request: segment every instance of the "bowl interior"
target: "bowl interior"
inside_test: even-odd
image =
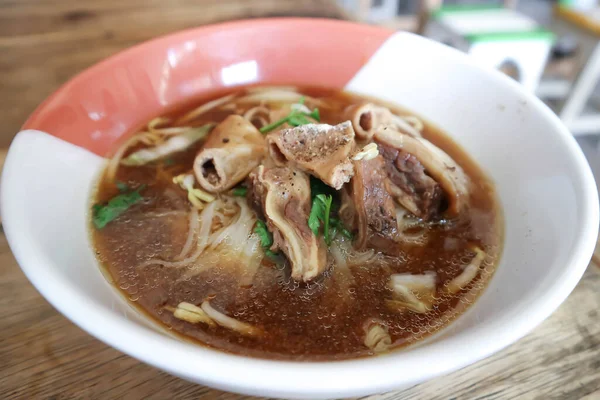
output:
[[[8,241],[25,273],[36,287],[57,309],[97,338],[137,358],[182,377],[220,388],[252,394],[285,397],[356,396],[410,385],[459,368],[487,356],[521,337],[547,317],[568,295],[582,275],[595,244],[598,221],[597,191],[587,163],[572,137],[546,107],[507,78],[474,65],[464,54],[417,36],[335,21],[285,19],[251,21],[190,30],[143,44],[98,64],[70,81],[37,109],[15,140],[6,161],[2,185],[2,213]],[[381,357],[332,363],[296,363],[251,359],[230,355],[179,341],[153,329],[126,304],[100,273],[90,246],[87,224],[90,189],[105,161],[101,156],[123,136],[145,121],[187,98],[249,83],[280,84],[306,84],[342,88],[394,102],[430,120],[454,138],[495,181],[505,216],[505,246],[499,267],[480,299],[454,323],[421,345]]]

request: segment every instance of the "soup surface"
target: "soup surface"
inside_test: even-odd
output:
[[[96,252],[107,276],[137,308],[173,331],[208,346],[235,353],[265,358],[322,360],[351,358],[376,354],[410,344],[441,329],[466,309],[484,288],[496,266],[502,245],[502,220],[493,185],[466,153],[436,128],[412,113],[370,98],[319,88],[248,88],[185,105],[151,121],[115,149],[93,196],[91,231]]]

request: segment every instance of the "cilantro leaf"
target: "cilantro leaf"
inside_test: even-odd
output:
[[[93,222],[97,229],[102,229],[109,223],[124,213],[128,209],[142,199],[140,192],[145,186],[144,184],[137,189],[126,193],[122,193],[114,197],[105,204],[95,204],[92,208],[93,213],[92,218]]]
[[[353,239],[353,234],[347,229],[339,219],[335,218],[331,218],[331,224],[334,228],[336,233],[332,235],[332,238],[335,238],[335,234],[340,233],[344,236],[349,239]]]
[[[120,193],[126,192],[129,190],[129,186],[125,183],[120,181],[116,181],[115,184]]]
[[[303,113],[290,113],[290,114],[287,118],[287,122],[291,125],[295,127],[302,125],[309,124],[310,122],[306,116],[305,115],[307,114]]]
[[[235,196],[240,197],[245,197],[248,191],[248,188],[243,186],[238,186],[232,190],[232,194]]]
[[[273,252],[270,248],[273,243],[273,237],[271,233],[267,228],[267,226],[265,222],[261,220],[258,220],[254,229],[254,231],[258,236],[262,246],[267,256],[272,258],[276,258],[280,255],[276,252]]]
[[[280,254],[269,249],[268,249],[264,251],[266,252],[265,253],[268,257],[273,258],[277,258],[279,255]]]
[[[258,130],[262,133],[267,133],[277,128],[287,122],[288,117],[284,117],[286,118],[281,119],[270,124],[262,127]]]
[[[333,198],[331,195],[320,194],[315,197],[323,204],[323,209],[324,209],[321,220],[323,223],[323,227],[324,237],[325,241],[328,246],[331,244],[332,239],[330,229],[330,215]]]
[[[318,194],[313,198],[311,210],[308,221],[309,228],[312,230],[315,235],[318,235],[320,226],[323,226],[323,233],[325,241],[330,246],[332,237],[330,230],[330,215],[333,198],[332,195]]]
[[[286,123],[288,123],[293,127],[309,124],[312,122],[307,118],[309,117],[315,121],[320,122],[320,116],[318,108],[315,108],[309,113],[304,112],[296,110],[292,110],[287,116],[279,120],[267,125],[260,128],[259,131],[262,133],[267,133],[273,130]],[[304,104],[304,97],[301,97],[298,104]]]
[[[312,205],[308,221],[308,225],[312,232],[317,236],[319,233],[319,229],[321,225],[321,221],[325,211],[323,205],[321,201],[315,197],[312,202]]]
[[[311,176],[310,181],[312,203],[311,210],[308,221],[308,226],[315,235],[318,235],[321,227],[323,227],[323,235],[326,242],[329,246],[338,233],[352,240],[353,235],[343,224],[339,218],[332,216],[337,214],[337,210],[339,207],[339,197],[337,192],[332,188],[320,180]]]
[[[261,242],[261,246],[264,248],[268,248],[272,246],[273,242],[272,234],[268,231],[267,227],[265,222],[261,220],[258,220],[254,229],[254,233],[258,235]]]

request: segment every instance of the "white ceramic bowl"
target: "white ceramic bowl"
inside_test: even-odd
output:
[[[502,74],[478,67],[463,53],[417,36],[334,21],[279,19],[235,23],[191,30],[143,44],[109,59],[73,79],[39,108],[25,127],[50,130],[52,135],[35,130],[21,131],[12,144],[3,172],[1,200],[5,231],[12,250],[26,275],[45,298],[73,322],[102,341],[138,359],[187,380],[230,391],[263,396],[293,398],[321,398],[357,396],[407,387],[458,369],[486,357],[521,338],[551,314],[572,291],[585,270],[595,245],[598,229],[598,200],[595,184],[587,162],[572,136],[546,106]],[[185,96],[201,93],[212,84],[224,86],[257,82],[272,83],[286,78],[286,54],[323,52],[323,59],[299,61],[294,67],[307,70],[323,84],[336,69],[356,68],[340,86],[401,104],[441,127],[470,153],[495,182],[504,209],[506,233],[504,251],[497,271],[479,300],[453,324],[420,345],[378,357],[338,362],[286,362],[247,358],[217,351],[169,337],[137,315],[101,275],[91,248],[86,226],[90,188],[105,160],[86,149],[102,153],[93,143],[116,139],[153,113]],[[273,45],[273,37],[295,37],[303,32],[322,37],[322,43],[303,38]],[[233,36],[254,42],[257,49],[228,50]],[[220,52],[202,52],[204,40],[210,40]],[[291,74],[287,83],[297,83],[308,77]],[[144,81],[155,82],[150,89],[136,90]],[[363,58],[359,65],[346,59],[356,54]],[[264,65],[270,50],[274,53],[273,64]],[[156,98],[148,111],[147,97]],[[193,70],[194,61],[203,65]]]

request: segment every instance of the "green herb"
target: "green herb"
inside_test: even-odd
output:
[[[306,117],[309,117],[318,122],[320,122],[320,117],[319,112],[316,107],[311,113],[306,113],[298,111],[293,111],[288,115],[286,123],[287,122],[294,127],[302,125],[309,124],[312,122]]]
[[[171,166],[175,164],[175,160],[172,158],[166,158],[164,161],[164,165],[167,166]]]
[[[268,230],[265,222],[261,220],[258,220],[254,229],[254,233],[258,235],[261,242],[261,246],[264,248],[269,248],[273,244],[273,240],[272,235]]]
[[[271,258],[277,258],[279,255],[280,254],[272,251],[273,250],[267,249],[266,248],[265,253],[266,255]]]
[[[140,192],[145,186],[144,184],[137,189],[126,193],[122,193],[112,198],[108,203],[103,205],[99,204],[95,204],[92,209],[93,213],[92,220],[97,229],[102,229],[109,223],[124,213],[130,207],[142,199]]]
[[[348,238],[352,239],[352,234],[339,219],[330,215],[336,215],[339,205],[339,200],[338,193],[332,188],[320,180],[311,176],[310,181],[312,204],[308,222],[309,227],[315,235],[319,235],[319,230],[323,225],[323,233],[325,241],[329,246],[338,233]]]
[[[277,128],[287,122],[288,117],[286,117],[282,119],[274,122],[268,125],[262,127],[258,130],[262,133],[267,133]]]
[[[240,197],[245,197],[249,189],[243,186],[238,186],[232,190],[232,194],[235,196]]]
[[[311,123],[308,117],[320,123],[320,114],[318,108],[316,108],[309,113],[304,112],[297,110],[293,110],[285,117],[259,129],[261,133],[267,133],[273,130],[286,123],[288,123],[294,127]],[[299,99],[299,104],[303,104],[304,98]]]
[[[317,194],[313,200],[311,210],[308,221],[309,228],[312,230],[315,235],[318,235],[320,226],[323,226],[323,233],[325,241],[328,246],[331,244],[332,236],[330,230],[330,215],[333,198],[331,195]]]
[[[278,253],[272,251],[270,248],[273,244],[273,237],[271,233],[267,228],[266,224],[263,220],[258,220],[254,229],[254,231],[258,236],[266,255],[272,258],[278,257]]]
[[[318,122],[320,122],[320,113],[318,109],[319,108],[314,108],[312,112],[307,115]]]
[[[324,214],[324,206],[322,202],[315,197],[312,202],[312,205],[308,220],[308,225],[311,230],[316,236],[319,234],[319,230],[321,225],[320,219]]]
[[[155,146],[141,149],[130,154],[121,160],[121,164],[129,166],[138,166],[147,164],[161,159],[165,157],[170,156],[178,152],[185,151],[195,143],[206,138],[215,124],[210,123],[197,127],[191,127],[180,134],[171,137],[164,142]]]
[[[125,183],[120,181],[118,181],[114,183],[119,191],[119,192],[123,193],[128,191],[129,190],[129,186]]]
[[[287,119],[287,121],[290,125],[295,127],[307,124],[311,123],[310,122],[306,116],[302,114],[290,114]]]
[[[347,229],[339,219],[335,218],[331,218],[330,221],[335,230],[335,232],[336,233],[332,235],[332,238],[335,238],[335,234],[337,234],[338,231],[344,236],[349,239],[352,239],[353,237],[352,233]]]

